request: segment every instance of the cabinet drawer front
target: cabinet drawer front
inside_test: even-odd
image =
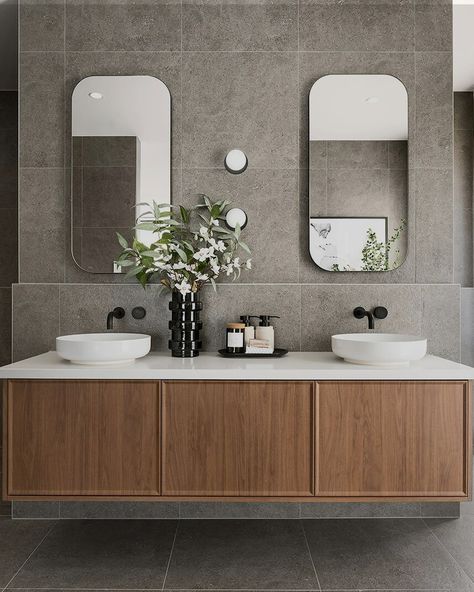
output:
[[[8,385],[8,495],[155,495],[159,493],[158,438],[159,389],[157,383],[116,381],[11,381]]]
[[[318,384],[317,407],[318,426],[317,431],[316,487],[318,496],[413,496],[462,497],[468,495],[469,470],[468,466],[469,450],[470,399],[469,384],[462,382],[388,382],[351,383],[335,382]]]
[[[313,387],[312,383],[266,382],[201,382],[167,382],[163,384],[163,468],[162,487],[163,495],[215,496],[313,496]]]

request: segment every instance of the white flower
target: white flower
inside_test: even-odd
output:
[[[249,258],[246,262],[245,267],[246,265],[246,269],[251,270],[252,268],[251,258],[250,260]]]
[[[214,255],[214,250],[213,246],[208,248],[203,248],[196,252],[193,256],[193,258],[197,260],[202,262],[212,258]]]
[[[200,235],[207,240],[209,239],[209,233],[207,228],[203,226],[201,226],[199,232]]]
[[[172,267],[175,270],[187,269],[187,265],[183,262],[179,261],[179,262],[173,264]]]
[[[187,294],[191,292],[191,285],[184,279],[179,283],[175,283],[175,289],[176,289],[183,295]]]
[[[196,279],[197,281],[201,281],[205,282],[208,281],[209,277],[207,274],[203,274],[199,273],[196,275]]]
[[[234,267],[237,269],[241,267],[240,261],[239,257],[236,257],[233,262]]]
[[[209,239],[209,243],[216,251],[220,252],[224,252],[226,249],[225,243],[221,240],[217,241],[213,238],[212,237]]]
[[[212,258],[210,261],[210,266],[212,271],[215,276],[218,276],[220,272],[221,269],[217,258]]]
[[[219,226],[219,220],[215,219],[211,217],[210,220],[210,224],[215,226]]]

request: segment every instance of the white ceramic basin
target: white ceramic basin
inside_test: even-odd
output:
[[[427,351],[427,340],[421,337],[397,334],[356,333],[354,334],[342,334],[332,336],[332,351],[338,356],[351,363],[371,365],[407,365],[412,361],[418,360],[424,357]]]
[[[143,334],[123,333],[93,333],[62,336],[56,338],[56,348],[58,355],[65,359],[77,364],[99,365],[120,364],[129,363],[148,354],[151,347],[151,336]]]

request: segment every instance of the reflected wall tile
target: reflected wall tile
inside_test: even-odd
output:
[[[11,359],[11,287],[6,288],[0,288],[0,366],[10,363]]]
[[[64,222],[64,168],[55,168],[33,169],[29,168],[20,170],[20,201],[19,205],[20,225],[19,239],[20,243],[20,282],[62,282],[64,278],[64,245],[65,241]]]
[[[252,271],[243,270],[240,281],[244,283],[293,282],[298,282],[298,171],[273,171],[249,169],[242,175],[231,175],[224,170],[184,170],[183,172],[183,185],[184,203],[191,205],[199,200],[198,194],[204,193],[212,199],[228,199],[235,206],[244,209],[248,217],[248,223],[242,233],[242,239],[251,249]],[[248,255],[243,251],[240,258],[247,259]]]
[[[415,0],[415,51],[452,51],[452,0]]]
[[[99,50],[114,51],[124,51],[179,50],[181,46],[181,0],[143,0],[139,2],[108,0],[67,0],[66,31],[66,49],[70,51],[95,51]]]
[[[245,0],[237,0],[230,2],[223,0],[183,0],[183,49],[189,51],[209,50],[243,51],[273,51],[298,50],[298,0],[261,0],[257,2],[249,2]]]
[[[47,167],[64,166],[64,54],[59,52],[37,52],[20,54],[20,166],[27,167]]]
[[[417,169],[415,173],[416,225],[416,283],[449,283],[453,281],[453,190],[452,169]]]
[[[300,351],[300,330],[301,302],[299,286],[272,284],[238,285],[225,285],[219,284],[215,293],[211,287],[205,287],[203,294],[204,309],[202,315],[204,322],[204,350],[209,351],[215,351],[225,346],[225,323],[239,321],[240,315],[259,315],[266,314],[279,315],[280,319],[273,319],[273,324],[275,328],[275,346],[285,348],[294,351]]]
[[[398,2],[389,2],[385,3],[375,2],[351,2],[343,3],[330,0],[301,0],[299,16],[300,28],[300,49],[310,51],[412,51],[414,47],[413,8],[412,3]]]
[[[161,294],[159,286],[149,286],[145,290],[139,285],[83,285],[65,284],[60,286],[61,334],[70,334],[88,332],[100,332],[105,330],[107,314],[117,306],[123,307],[127,313],[124,319],[114,320],[115,331],[122,332],[134,332],[150,334],[152,338],[152,349],[166,349],[168,344],[168,322],[170,315],[168,309],[169,295],[166,291]],[[147,313],[145,318],[141,320],[134,319],[131,315],[131,310],[137,306],[143,306]]]
[[[458,329],[460,325],[460,310],[461,290],[459,285],[433,285],[422,285],[423,312],[421,332],[428,340],[429,353],[455,361],[460,361],[460,335]]]
[[[192,52],[183,55],[183,165],[188,168],[223,167],[224,157],[231,148],[239,148],[245,152],[249,160],[249,168],[297,168],[298,111],[297,76],[297,53],[246,52],[242,53],[228,53]]]
[[[453,160],[453,106],[452,75],[452,52],[419,52],[415,54],[416,72],[416,133],[415,142],[416,166],[430,168],[439,167],[452,168]]]
[[[13,316],[12,327],[12,333],[13,361],[17,361],[55,349],[55,338],[60,335],[59,324],[59,286],[43,284],[13,284],[12,289],[12,312]]]
[[[181,167],[181,140],[180,136],[181,116],[181,54],[177,52],[134,52],[110,52],[106,51],[88,52],[76,52],[68,51],[66,55],[66,121],[71,122],[70,101],[74,87],[84,78],[90,76],[128,75],[132,76],[143,75],[155,76],[167,85],[171,95],[172,147],[172,167]],[[68,140],[67,145],[67,162],[71,161],[69,154],[70,149]],[[67,137],[71,135],[70,124],[68,124]]]
[[[64,24],[65,0],[19,0],[20,22],[19,39],[20,47],[20,51],[62,51],[64,48]]]
[[[367,319],[359,320],[354,318],[353,311],[355,307],[362,306],[368,310],[376,306],[385,306],[390,313],[386,319],[376,322],[376,331],[416,334],[421,330],[422,313],[421,288],[414,285],[364,285],[358,284],[340,285],[310,285],[302,286],[302,315],[306,321],[302,323],[301,347],[302,351],[331,351],[331,335],[340,333],[361,332],[367,332]]]

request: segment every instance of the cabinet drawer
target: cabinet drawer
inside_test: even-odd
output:
[[[328,382],[319,384],[317,397],[316,496],[349,496],[468,497],[470,446],[470,395],[468,382]]]
[[[163,495],[203,496],[312,496],[313,490],[313,384],[304,382],[220,382],[216,381],[188,382],[164,382],[163,387],[163,468],[162,487]]]

